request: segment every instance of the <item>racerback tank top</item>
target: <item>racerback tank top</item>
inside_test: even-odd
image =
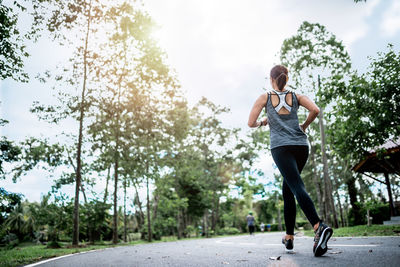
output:
[[[265,108],[267,114],[269,127],[270,127],[270,137],[271,149],[281,146],[291,145],[308,146],[307,136],[302,130],[299,125],[298,117],[297,113],[299,105],[295,93],[288,91],[283,92],[276,92],[280,100],[279,104],[275,108],[272,104],[271,97],[271,93],[268,93],[268,99]],[[290,106],[286,101],[286,96],[288,93],[292,93],[292,105]],[[278,114],[279,110],[284,107],[289,111],[289,114]]]

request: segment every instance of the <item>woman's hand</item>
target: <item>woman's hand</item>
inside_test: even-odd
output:
[[[265,117],[263,118],[262,118],[260,122],[261,122],[261,126],[266,126],[268,123],[267,118]]]
[[[299,126],[301,130],[305,133],[306,128],[304,124],[300,124]]]

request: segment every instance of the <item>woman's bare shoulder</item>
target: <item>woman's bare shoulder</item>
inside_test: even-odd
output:
[[[302,94],[296,93],[294,92],[295,95],[298,100],[300,101],[304,98],[306,98],[308,97]]]
[[[266,103],[268,99],[268,93],[264,93],[260,95],[258,99],[258,101],[263,102],[265,102]]]

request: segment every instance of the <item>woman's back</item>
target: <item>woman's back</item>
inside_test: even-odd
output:
[[[300,127],[297,114],[299,105],[295,93],[288,91],[274,91],[268,93],[268,99],[265,107],[270,127],[270,133],[271,149],[281,146],[290,145],[303,145],[308,146],[307,137]]]

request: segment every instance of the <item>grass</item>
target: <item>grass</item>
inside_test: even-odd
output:
[[[82,252],[99,249],[104,249],[110,247],[125,245],[132,245],[147,242],[141,241],[134,241],[127,243],[122,243],[117,245],[113,245],[108,242],[104,242],[100,245],[90,245],[84,246],[77,248],[68,248],[68,244],[63,244],[63,248],[57,249],[49,249],[44,245],[38,245],[30,243],[21,243],[18,247],[11,249],[0,249],[0,266],[11,267],[24,265],[55,257]]]
[[[357,226],[351,227],[346,227],[334,229],[334,237],[355,237],[376,236],[400,236],[400,225],[373,225],[369,226],[365,225],[361,225]],[[311,230],[303,232],[305,235],[313,237],[315,233]]]

